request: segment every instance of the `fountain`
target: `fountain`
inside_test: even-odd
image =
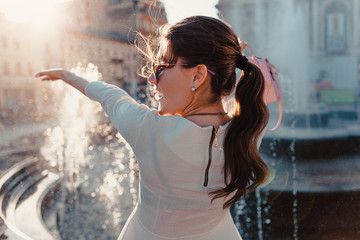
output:
[[[279,79],[284,95],[284,115],[282,124],[278,130],[265,134],[260,150],[261,154],[271,168],[271,177],[269,183],[262,188],[247,196],[232,208],[234,219],[244,239],[358,239],[360,235],[360,217],[353,213],[359,206],[360,197],[357,173],[359,169],[360,147],[360,134],[359,121],[355,118],[351,121],[339,121],[328,108],[315,99],[315,90],[310,75],[311,66],[314,62],[309,51],[307,23],[304,9],[309,6],[307,1],[285,0],[256,0],[251,3],[220,1],[218,7],[224,17],[244,40],[249,42],[254,52],[260,56],[266,56],[277,67],[280,74]],[[271,104],[269,108],[271,114],[270,125],[274,127],[278,113],[276,104]],[[251,13],[253,17],[239,18],[239,10],[246,14]],[[249,20],[255,23],[249,25]]]
[[[117,237],[136,203],[138,179],[135,160],[131,149],[118,133],[110,125],[100,111],[100,106],[87,98],[77,91],[59,81],[51,84],[54,91],[54,108],[58,109],[58,122],[44,131],[41,146],[36,145],[37,150],[28,154],[24,153],[26,159],[15,165],[0,179],[1,187],[0,193],[1,215],[5,222],[6,228],[2,231],[2,235],[14,239],[113,239]],[[93,64],[84,67],[80,63],[72,72],[91,80],[101,80],[101,76]]]
[[[58,200],[53,204],[56,210],[49,213],[55,214],[56,226],[49,227],[58,231],[61,239],[80,239],[85,236],[89,239],[101,239],[116,238],[135,204],[137,199],[137,181],[133,157],[130,148],[120,136],[104,121],[105,117],[98,116],[99,105],[93,102],[74,89],[59,82],[66,89],[63,94],[60,90],[61,99],[60,114],[60,125],[48,132],[49,140],[42,149],[42,155],[60,170],[60,183],[59,188],[52,197]],[[90,64],[86,67],[78,66],[73,72],[90,80],[99,80],[100,76],[95,66]]]

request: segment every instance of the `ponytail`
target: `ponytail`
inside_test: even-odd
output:
[[[236,88],[235,93],[235,114],[227,130],[224,142],[224,152],[225,156],[224,171],[225,187],[216,190],[210,193],[213,197],[213,199],[231,196],[224,204],[223,209],[228,208],[248,192],[253,190],[265,182],[269,174],[269,168],[262,159],[257,148],[257,142],[268,121],[269,116],[267,107],[264,101],[263,96],[265,85],[265,80],[260,70],[256,65],[246,62],[246,67],[241,67],[244,71]]]

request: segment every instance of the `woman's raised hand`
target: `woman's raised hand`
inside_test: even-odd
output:
[[[37,77],[42,77],[41,80],[44,81],[51,81],[62,80],[68,84],[75,88],[84,94],[85,94],[85,88],[89,81],[79,76],[78,76],[71,72],[63,69],[52,69],[48,70],[44,70],[39,72],[34,76]]]
[[[70,72],[67,71],[62,69],[51,69],[49,70],[44,70],[39,72],[34,76],[37,77],[42,77],[41,80],[44,81],[51,81],[60,80],[60,79],[65,81],[66,83],[67,81],[67,74],[68,76]]]

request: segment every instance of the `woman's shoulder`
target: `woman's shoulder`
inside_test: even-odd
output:
[[[154,114],[155,121],[157,122],[158,126],[162,131],[160,132],[166,133],[167,136],[172,135],[186,136],[187,133],[189,138],[197,136],[208,136],[211,132],[214,126],[218,128],[218,134],[222,134],[225,132],[231,121],[226,122],[222,125],[200,125],[183,117],[179,115],[159,115],[157,111],[153,110],[152,114]]]

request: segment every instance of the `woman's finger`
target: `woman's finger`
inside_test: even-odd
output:
[[[36,73],[35,77],[37,78],[43,76],[42,72],[37,72],[39,73]]]
[[[54,76],[58,77],[58,76],[61,72],[60,70],[56,69],[52,70],[44,70],[39,72],[34,76],[36,77],[40,77],[46,75],[50,76]]]
[[[34,76],[38,78],[39,77],[46,76],[50,76],[53,74],[49,71],[42,71],[40,72],[39,72]]]

